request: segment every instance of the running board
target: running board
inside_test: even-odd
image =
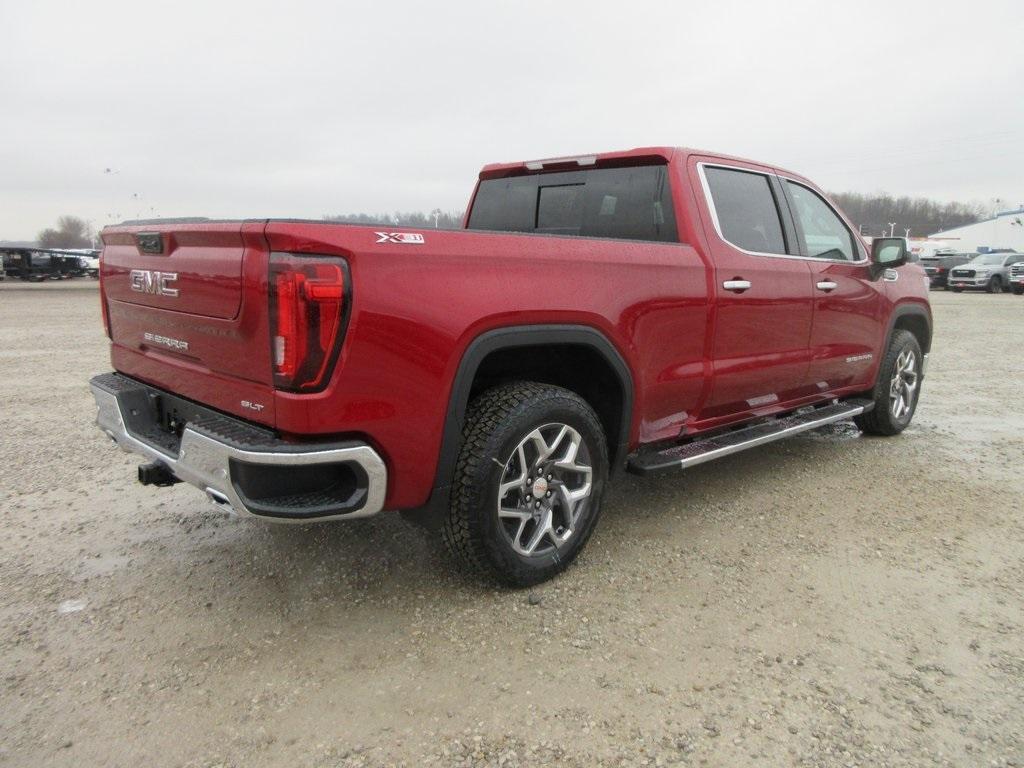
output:
[[[640,453],[632,457],[627,464],[627,471],[642,475],[665,470],[687,468],[839,421],[846,420],[869,411],[874,407],[871,400],[852,399],[829,405],[795,413],[788,416],[680,445],[674,445],[663,450]]]

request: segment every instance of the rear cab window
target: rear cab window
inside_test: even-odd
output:
[[[669,242],[679,242],[666,164],[633,166],[552,172],[480,180],[468,221],[468,229]]]

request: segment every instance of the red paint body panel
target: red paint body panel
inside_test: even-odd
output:
[[[799,258],[774,258],[745,252],[718,237],[706,199],[701,195],[698,210],[704,228],[713,267],[715,306],[714,344],[711,352],[713,385],[702,414],[707,419],[748,411],[749,408],[785,402],[807,394],[807,369],[814,300],[807,261]],[[687,164],[688,179],[693,188],[699,189],[701,185],[697,164],[722,162],[719,157],[692,155]],[[722,283],[732,280],[748,280],[752,287],[740,294],[726,290]],[[730,166],[771,174],[772,169],[744,161],[728,160]]]
[[[387,508],[410,508],[425,504],[434,486],[445,421],[456,373],[470,343],[492,329],[540,324],[576,324],[598,330],[619,353],[633,374],[634,396],[629,432],[629,449],[866,388],[873,380],[887,322],[903,282],[920,283],[915,264],[900,269],[913,274],[899,283],[871,283],[862,264],[813,264],[801,259],[767,259],[738,252],[717,236],[694,168],[698,158],[744,162],[672,148],[647,148],[595,156],[598,164],[622,164],[655,157],[668,164],[680,243],[668,243],[491,232],[426,230],[422,244],[381,242],[375,227],[307,221],[265,221],[112,227],[103,232],[102,283],[110,314],[113,364],[117,370],[226,412],[273,427],[289,439],[362,438],[377,449],[388,466]],[[352,290],[347,331],[329,386],[319,393],[299,394],[273,388],[267,277],[271,251],[340,256],[348,262]],[[180,297],[140,295],[129,288],[130,269],[163,270],[177,270]],[[138,232],[162,232],[167,252],[163,255],[141,254],[134,243]],[[525,163],[485,166],[481,179],[529,172]],[[722,290],[721,282],[741,274],[758,287],[741,296]],[[812,285],[824,273],[841,284],[833,295],[817,296]],[[146,333],[187,341],[187,352],[147,342]],[[846,368],[846,357],[874,355],[856,368]],[[923,289],[903,300],[928,301]]]
[[[186,291],[188,296],[188,311],[192,314],[228,320],[237,316],[242,296],[243,243],[240,223],[180,226],[162,232],[162,254],[141,252],[133,232],[125,231],[112,234],[105,245],[104,264],[108,276],[112,278],[107,288],[108,300],[180,312],[180,306],[175,297],[132,291],[125,276],[133,269],[152,270],[174,274],[173,289]]]
[[[331,388],[317,395],[276,394],[277,428],[301,435],[344,433],[365,436],[384,453],[393,477],[403,478],[389,497],[389,506],[404,507],[422,504],[432,488],[452,383],[465,350],[478,335],[496,328],[537,324],[580,324],[601,330],[630,364],[637,384],[632,442],[679,435],[687,411],[698,403],[701,391],[707,299],[703,263],[695,250],[687,245],[474,232],[428,232],[423,245],[378,243],[373,228],[270,221],[265,234],[272,250],[342,255],[348,258],[354,290],[350,324]]]
[[[886,326],[891,310],[891,303],[882,282],[871,279],[869,264],[808,262],[811,272],[811,282],[816,285],[820,280],[835,283],[838,287],[827,293],[815,290],[814,319],[810,342],[811,361],[808,379],[822,390],[831,390],[856,384],[868,385],[872,381],[876,358],[880,356],[885,339]]]
[[[113,365],[118,371],[227,412],[270,426],[275,424],[270,352],[267,280],[269,258],[263,234],[264,223],[181,224],[123,227],[105,230],[101,273],[109,310]],[[145,295],[129,290],[130,269],[157,269],[178,274],[179,297]],[[181,244],[164,255],[138,254],[134,235],[156,229],[163,233],[166,239]],[[148,333],[188,343],[187,351],[145,339]],[[263,407],[258,410],[241,406],[242,399]]]

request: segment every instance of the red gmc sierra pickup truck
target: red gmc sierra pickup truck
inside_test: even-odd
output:
[[[200,219],[133,222],[104,229],[101,267],[102,309],[114,370],[91,379],[100,428],[123,448],[147,457],[138,479],[154,486],[186,481],[237,513],[290,522],[363,517],[388,508],[434,524],[458,560],[505,583],[524,585],[547,579],[573,560],[594,530],[608,482],[620,469],[641,474],[683,468],[851,417],[865,433],[890,436],[905,429],[915,412],[933,332],[926,275],[908,259],[903,239],[876,239],[869,250],[841,211],[811,181],[768,165],[681,148],[645,148],[586,156],[484,166],[461,231],[418,230],[278,219],[215,221]]]

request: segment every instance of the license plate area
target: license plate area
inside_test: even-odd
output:
[[[175,458],[178,454],[185,423],[173,407],[168,408],[162,393],[141,386],[119,394],[122,414],[127,431],[138,439]]]
[[[271,437],[271,432],[227,418],[219,412],[175,395],[139,383],[134,386],[123,389],[118,394],[126,429],[135,437],[173,458],[178,459],[184,429],[189,424],[197,425],[214,420],[238,425],[238,429],[244,429],[246,436]]]

